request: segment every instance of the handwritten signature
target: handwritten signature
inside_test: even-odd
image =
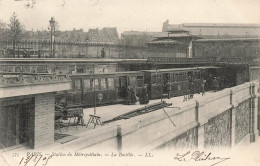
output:
[[[212,152],[206,153],[203,151],[194,151],[193,153],[189,151],[187,152],[182,154],[178,153],[175,155],[174,160],[185,162],[192,161],[213,161],[213,160],[217,162],[214,163],[210,165],[213,166],[225,161],[231,158],[229,157],[217,157],[212,155],[214,154],[210,153]]]
[[[31,154],[32,155],[27,155],[27,157],[24,157],[20,160],[19,165],[22,166],[34,165],[35,166],[40,165],[45,166],[47,165],[49,160],[52,159],[53,156],[51,155],[45,155],[39,154],[35,155]]]

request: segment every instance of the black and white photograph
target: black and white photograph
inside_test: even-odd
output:
[[[260,160],[260,0],[255,0],[0,0],[0,166],[171,166],[260,166]]]

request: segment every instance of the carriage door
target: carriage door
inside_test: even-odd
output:
[[[82,95],[83,97],[82,90],[82,80],[80,79],[74,79],[73,84],[73,104],[82,104]]]
[[[170,82],[170,73],[163,73],[163,93],[167,93],[167,83]]]
[[[128,80],[127,82],[127,76],[119,76],[118,78],[119,82],[118,80],[119,85],[118,88],[118,93],[119,99],[124,99],[126,97],[127,93],[127,89],[128,83],[127,85]]]

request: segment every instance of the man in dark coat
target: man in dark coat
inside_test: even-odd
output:
[[[195,91],[195,86],[193,81],[192,78],[189,82],[189,99],[192,99]]]
[[[127,105],[131,104],[131,88],[129,85],[127,88],[126,100],[126,104],[129,104]]]
[[[172,98],[171,97],[171,83],[168,81],[166,84],[166,88],[168,96],[168,99]]]
[[[140,97],[140,104],[148,104],[149,103],[149,99],[147,91],[147,84],[145,84],[142,88],[142,93]]]
[[[202,97],[205,93],[205,86],[206,80],[202,79],[204,78],[202,76],[199,82],[200,86],[200,92],[202,93]]]
[[[131,104],[135,104],[137,101],[137,99],[135,87],[134,85],[132,88],[131,86],[131,92],[130,90],[131,94]]]
[[[218,91],[219,87],[219,83],[216,78],[215,76],[214,79],[212,82],[212,87],[214,91],[214,92]]]

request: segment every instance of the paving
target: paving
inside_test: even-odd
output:
[[[139,104],[139,102],[133,105],[129,105],[119,104],[96,107],[96,115],[100,117],[101,121],[105,121],[113,119],[113,118],[123,114],[134,110],[139,108],[144,107],[150,104],[157,103],[161,101],[161,99],[156,99],[154,100],[150,100],[149,104]],[[78,135],[83,132],[87,130],[92,130],[94,129],[94,125],[92,123],[87,126],[89,127],[79,125],[75,126],[71,125],[66,129],[65,127],[60,129],[61,130],[55,130],[55,134],[57,135],[61,135],[65,134],[70,136],[74,135]],[[172,103],[172,107],[181,107],[181,106],[186,104],[187,101],[183,101],[184,97],[183,96],[179,96],[177,97],[173,97],[169,99],[167,98],[162,99],[167,103]],[[94,108],[85,108],[84,110],[83,108],[84,117],[83,115],[84,122],[86,125],[89,120],[90,116],[88,115],[93,115],[94,113]],[[196,100],[202,97],[204,97],[200,94],[195,94],[193,98],[188,101]],[[57,142],[62,142],[65,137],[58,140],[56,139]],[[210,92],[206,92],[205,96],[210,95],[208,94],[213,93],[211,90]],[[102,126],[98,125],[95,127],[98,128]],[[69,121],[63,121],[66,123]],[[73,138],[75,137],[70,137]]]

